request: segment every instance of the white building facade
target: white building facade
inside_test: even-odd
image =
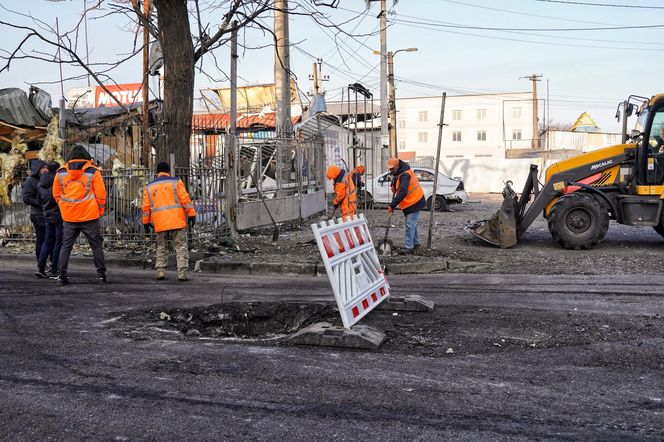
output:
[[[532,94],[526,92],[484,95],[447,96],[446,102],[443,134],[441,152],[441,158],[473,158],[504,157],[505,149],[531,147],[533,123]],[[397,112],[397,143],[399,152],[415,152],[418,157],[427,156],[435,156],[438,137],[438,126],[441,109],[441,96],[428,97],[402,98],[396,100]]]
[[[500,192],[506,180],[513,180],[516,185],[524,180],[528,173],[530,162],[538,162],[531,160],[506,160],[506,150],[531,148],[533,135],[533,108],[532,93],[528,92],[449,96],[446,100],[440,162],[439,170],[451,177],[458,176],[463,178],[468,192]],[[407,161],[432,166],[435,160],[442,96],[402,98],[396,99],[397,113],[397,144],[399,155]]]

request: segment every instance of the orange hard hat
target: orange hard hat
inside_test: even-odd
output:
[[[334,165],[330,165],[327,169],[326,176],[328,179],[333,180],[337,178],[340,174],[341,170],[338,166]]]
[[[358,165],[356,168],[357,172],[361,173],[359,174],[364,174],[365,170],[365,169],[364,165]]]
[[[395,157],[390,157],[392,158],[388,159],[387,164],[388,169],[391,169],[395,167],[398,167],[399,163],[399,159]]]

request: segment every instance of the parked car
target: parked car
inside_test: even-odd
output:
[[[443,211],[447,210],[449,204],[468,202],[468,196],[464,188],[463,180],[457,178],[451,179],[438,171],[438,179],[436,197],[432,198],[433,193],[434,169],[415,166],[411,166],[411,168],[418,179],[423,189],[427,203],[427,209],[431,208],[432,201],[435,201],[435,211]],[[391,182],[394,177],[387,171],[366,183],[365,188],[367,201],[370,201],[376,204],[389,204],[392,199]]]

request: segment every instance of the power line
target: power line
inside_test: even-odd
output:
[[[579,20],[549,16],[536,14],[532,14],[523,12],[505,9],[491,7],[485,6],[469,3],[453,0],[442,0],[448,3],[452,3],[476,8],[506,13],[531,17],[543,18],[553,20],[569,22],[584,23],[589,24],[612,25],[616,25],[612,23],[593,22],[589,21]]]
[[[438,22],[425,19],[419,19],[420,21],[397,19],[392,20],[397,23],[402,22],[417,25],[425,25],[445,28],[494,31],[525,31],[548,32],[566,32],[589,31],[622,30],[647,29],[658,28],[664,28],[664,24],[648,25],[618,26],[612,26],[588,28],[509,28],[495,27],[477,26],[461,24]]]
[[[608,49],[638,51],[652,51],[661,52],[661,49],[651,48],[625,47],[616,47],[591,45],[569,44],[557,42],[543,41],[527,40],[514,38],[494,36],[465,32],[448,30],[437,27],[430,27],[425,23],[418,24],[396,23],[399,25],[418,29],[422,29],[422,28],[434,31],[462,35],[499,40],[513,41],[515,42],[535,44],[551,46],[564,46],[578,48]]]
[[[639,9],[651,9],[664,10],[664,7],[659,6],[637,5],[626,5],[614,4],[600,3],[584,2],[574,1],[552,0],[536,0],[534,1],[553,3],[574,5],[587,6],[610,7],[622,8]]]

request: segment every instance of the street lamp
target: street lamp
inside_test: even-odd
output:
[[[388,79],[389,91],[388,106],[390,121],[390,157],[398,157],[397,138],[397,134],[396,130],[397,126],[396,117],[396,105],[395,96],[394,75],[393,58],[400,52],[414,52],[418,51],[418,48],[413,47],[409,48],[401,49],[393,52],[389,51],[387,55],[388,67]],[[374,54],[380,55],[380,51],[373,51]]]

